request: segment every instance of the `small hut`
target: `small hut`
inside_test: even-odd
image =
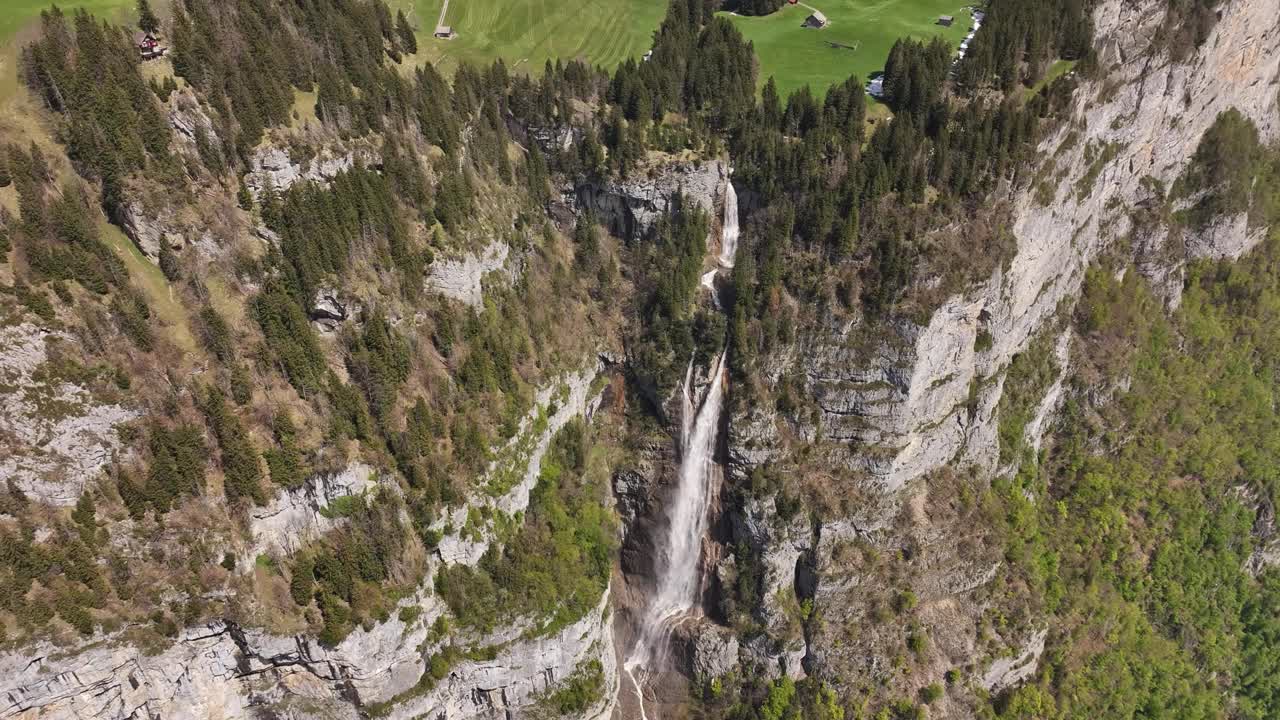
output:
[[[435,30],[434,35],[435,38],[446,39],[450,39],[454,37],[454,32],[450,26],[444,25],[438,25]]]
[[[951,27],[954,21],[954,17],[950,15],[942,15],[937,19],[937,24],[944,27]]]
[[[824,14],[820,11],[814,10],[805,20],[803,27],[812,28],[822,28],[826,26],[828,21]]]

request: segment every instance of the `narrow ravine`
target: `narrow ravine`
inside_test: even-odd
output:
[[[638,624],[636,638],[623,663],[623,670],[636,697],[641,719],[650,720],[645,705],[645,688],[656,675],[669,665],[672,631],[683,623],[700,618],[702,590],[701,554],[709,523],[710,508],[723,473],[715,458],[717,436],[726,388],[725,367],[728,352],[724,349],[712,364],[706,395],[698,402],[694,387],[694,359],[690,360],[681,389],[682,406],[681,455],[676,491],[668,510],[667,534],[659,547],[661,555],[657,564],[655,589]],[[732,182],[727,182],[721,242],[717,265],[702,276],[702,284],[711,291],[714,305],[720,307],[714,280],[720,271],[732,269],[739,237],[737,198]]]

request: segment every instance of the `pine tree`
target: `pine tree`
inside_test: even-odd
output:
[[[402,49],[405,54],[415,54],[418,50],[416,35],[406,16],[402,10],[397,12],[396,25],[396,32],[400,39]]]
[[[233,501],[241,497],[249,497],[258,505],[266,504],[267,496],[260,482],[262,473],[259,456],[246,430],[240,420],[226,404],[223,392],[215,386],[209,386],[202,403],[202,409],[219,445],[221,463],[224,475],[224,490],[228,500]]]
[[[181,277],[181,273],[177,257],[170,244],[167,239],[162,237],[160,243],[158,262],[160,268],[165,277],[171,282],[177,281]]]
[[[310,556],[303,555],[295,562],[290,583],[290,594],[295,603],[301,606],[305,606],[311,603],[315,584],[314,567],[314,562]]]
[[[240,208],[247,212],[252,210],[253,206],[253,198],[246,184],[241,180],[237,194],[237,202]]]
[[[160,21],[153,12],[148,1],[149,0],[138,0],[137,5],[137,11],[139,16],[138,27],[145,32],[150,33],[154,33],[160,29]]]
[[[96,507],[91,493],[86,489],[78,500],[72,515],[72,519],[79,527],[81,538],[87,545],[92,545],[97,529]]]

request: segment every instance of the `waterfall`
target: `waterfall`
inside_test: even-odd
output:
[[[638,637],[623,663],[623,670],[631,680],[643,720],[648,720],[642,688],[653,672],[665,663],[672,628],[685,620],[696,617],[700,609],[701,579],[700,570],[702,543],[707,532],[709,508],[719,469],[714,459],[717,433],[724,394],[724,367],[727,349],[715,359],[710,377],[710,385],[700,406],[695,402],[693,386],[693,359],[687,368],[682,388],[681,460],[675,496],[669,508],[667,534],[657,566],[657,585],[638,626]],[[727,182],[720,252],[716,267],[701,275],[701,285],[711,290],[713,303],[720,309],[714,281],[719,269],[733,269],[739,237],[738,198],[731,182]]]
[[[737,249],[739,233],[738,206],[736,192],[732,182],[727,182],[722,232],[721,251],[717,261],[720,266],[729,269],[733,268]]]
[[[699,408],[692,395],[693,363],[689,365],[682,390],[682,455],[676,492],[670,507],[669,524],[664,550],[658,569],[658,584],[639,626],[639,637],[624,662],[624,669],[631,678],[644,716],[641,684],[653,668],[664,660],[672,627],[698,609],[701,592],[699,570],[702,542],[707,530],[709,505],[718,468],[714,460],[717,433],[724,392],[723,371],[725,356],[723,351],[714,362],[709,389]],[[636,675],[637,670],[641,671],[639,681]]]

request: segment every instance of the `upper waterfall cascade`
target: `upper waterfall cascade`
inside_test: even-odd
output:
[[[739,239],[739,227],[737,195],[732,182],[727,182],[720,253],[718,257],[718,264],[722,267],[728,269],[733,268]]]

